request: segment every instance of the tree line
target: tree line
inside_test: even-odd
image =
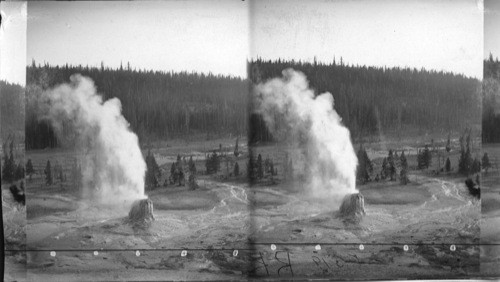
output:
[[[448,137],[447,144],[444,150],[435,147],[432,145],[426,144],[423,149],[418,149],[416,157],[417,164],[415,168],[418,170],[428,170],[432,164],[433,154],[438,158],[438,168],[432,171],[436,176],[442,173],[448,174],[455,172],[470,179],[475,174],[476,178],[475,182],[479,187],[480,181],[479,173],[483,170],[487,173],[492,166],[488,155],[485,151],[481,159],[477,156],[473,157],[472,148],[471,128],[467,128],[459,139],[460,146],[458,162],[456,171],[454,170],[450,159],[451,145],[451,140],[449,135]],[[360,145],[357,154],[358,162],[356,179],[359,184],[365,184],[374,180],[377,182],[385,180],[395,181],[398,176],[401,184],[406,186],[410,181],[408,175],[410,167],[404,150],[402,150],[400,156],[395,150],[389,149],[388,156],[383,158],[380,171],[381,172],[377,173],[372,162],[368,156],[367,152],[363,145]],[[445,157],[444,167],[441,167],[441,157]],[[397,171],[399,167],[399,176]],[[371,175],[376,174],[374,178]]]
[[[22,142],[24,138],[24,117],[25,113],[24,100],[24,88],[20,85],[1,80],[0,81],[0,112],[1,116],[0,121],[0,128],[2,140],[7,140],[9,136],[14,135],[22,138],[17,138],[17,141]]]
[[[334,60],[330,63],[314,62],[289,61],[280,59],[274,60],[265,60],[258,58],[249,62],[249,78],[254,85],[275,77],[281,77],[283,69],[292,68],[302,72],[306,75],[311,87],[317,94],[329,92],[333,95],[335,109],[343,119],[343,123],[349,128],[354,138],[373,135],[381,131],[385,133],[392,132],[403,132],[407,130],[460,130],[467,126],[479,125],[481,108],[480,81],[463,75],[447,72],[421,69],[374,67],[348,65]],[[272,138],[261,117],[254,113],[251,118],[250,131],[250,142],[265,141]]]
[[[488,59],[484,60],[483,95],[482,129],[482,139],[483,143],[496,143],[500,142],[500,63],[498,58],[493,59],[493,55],[491,53]]]
[[[211,153],[206,153],[205,158],[205,171],[198,168],[192,156],[178,154],[176,161],[171,163],[170,168],[170,176],[164,175],[164,181],[161,185],[162,173],[154,155],[150,150],[145,158],[147,167],[145,181],[146,190],[153,190],[160,187],[177,186],[183,186],[188,185],[189,189],[194,190],[198,189],[197,176],[201,174],[210,175],[215,175],[224,179],[237,179],[241,175],[238,160],[240,153],[238,150],[238,138],[234,152],[234,157],[223,151],[221,144],[219,151],[215,150]],[[221,166],[225,164],[225,175],[219,175],[219,172],[224,170]],[[229,168],[231,164],[231,170]]]
[[[16,162],[15,158],[14,139],[10,137],[2,144],[3,156],[3,163],[1,166],[1,179],[2,183],[11,183],[20,180],[24,179],[25,172],[24,165],[21,160]]]
[[[68,82],[71,75],[77,73],[87,76],[94,80],[98,92],[103,95],[104,100],[116,97],[120,99],[123,109],[123,115],[130,124],[132,130],[138,134],[140,139],[145,137],[154,139],[184,136],[188,134],[206,134],[208,138],[222,134],[245,134],[247,130],[248,84],[246,80],[238,77],[190,72],[173,72],[131,69],[130,65],[116,69],[104,67],[75,66],[71,65],[55,66],[47,64],[41,65],[33,61],[27,69],[26,106],[26,149],[35,149],[60,146],[50,124],[39,119],[36,105],[38,96],[43,91],[61,83]]]

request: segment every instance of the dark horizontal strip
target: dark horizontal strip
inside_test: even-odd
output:
[[[242,251],[251,251],[256,249],[254,248],[213,248],[209,249],[199,248],[176,248],[170,249],[166,248],[136,249],[106,249],[102,248],[88,249],[59,249],[56,248],[52,249],[5,249],[6,252],[49,252],[53,251],[60,252],[76,252],[80,251],[85,252],[92,252],[96,251],[107,252],[117,252],[140,251],[206,251],[231,251],[235,250]],[[253,245],[260,246],[267,245],[269,246],[273,244],[277,246],[313,246],[317,245],[326,246],[357,246],[361,245],[368,246],[402,246],[406,245],[411,246],[449,246],[453,245],[458,246],[500,246],[500,243],[486,243],[480,244],[458,243],[395,243],[391,244],[387,243],[251,243],[248,245]]]
[[[92,252],[96,251],[101,252],[127,252],[134,251],[132,252],[138,251],[142,252],[151,251],[178,251],[180,252],[185,250],[186,251],[232,251],[236,250],[241,251],[251,251],[255,249],[242,249],[238,248],[230,249],[192,249],[188,248],[176,249],[103,249],[99,248],[93,249],[59,249],[53,248],[55,249],[32,249],[20,250],[22,249],[16,250],[5,250],[5,252],[49,252],[53,251],[58,252]]]
[[[270,243],[266,242],[256,242],[248,244],[252,245],[272,245],[270,244],[278,245],[299,245],[297,246],[304,245],[323,245],[327,246],[332,245],[332,246],[339,245],[361,245],[367,246],[371,245],[392,246],[415,245],[435,245],[440,246],[447,245],[463,246],[467,246],[496,245],[500,245],[500,243],[482,243],[484,244],[476,243],[478,244],[470,243],[367,243],[363,242],[349,243],[323,243],[319,242],[313,243],[279,243],[274,242]]]

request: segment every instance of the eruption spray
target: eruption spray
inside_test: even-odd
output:
[[[285,69],[282,78],[275,78],[256,86],[255,110],[262,115],[269,129],[277,139],[289,141],[301,149],[300,153],[295,153],[294,159],[294,166],[302,167],[307,173],[307,185],[313,196],[333,198],[338,201],[345,195],[357,192],[355,185],[356,177],[357,158],[350,137],[350,132],[341,122],[341,118],[334,109],[334,102],[333,97],[329,92],[317,95],[309,88],[308,81],[303,73],[290,69]]]
[[[70,77],[70,83],[60,85],[42,93],[42,116],[50,121],[59,139],[66,142],[72,142],[83,151],[81,162],[83,178],[83,190],[88,196],[92,195],[99,203],[113,205],[144,198],[144,179],[146,167],[139,145],[137,136],[129,128],[129,124],[121,113],[121,103],[119,99],[115,98],[105,101],[97,92],[94,83],[90,78],[75,74]]]

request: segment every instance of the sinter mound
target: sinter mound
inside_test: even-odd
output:
[[[153,212],[153,202],[149,199],[141,199],[143,200],[138,200],[134,202],[130,211],[128,217],[130,223],[136,226],[147,227],[151,222],[155,220]]]
[[[346,220],[360,221],[365,214],[364,201],[364,196],[360,193],[353,194],[349,194],[345,196],[339,209],[339,216]]]

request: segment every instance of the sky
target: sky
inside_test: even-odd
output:
[[[266,59],[281,58],[306,60],[311,61],[316,57],[320,61],[331,62],[335,56],[338,61],[341,56],[344,62],[355,65],[411,67],[450,71],[482,79],[483,39],[483,6],[481,1],[469,0],[410,0],[406,1],[396,0],[315,0],[309,1],[287,0],[253,0],[251,4],[251,26],[253,27],[250,40],[252,57],[259,56]]]
[[[71,1],[53,2],[29,2],[28,7],[28,45],[27,54],[28,64],[33,59],[41,64],[45,61],[51,64],[79,64],[93,66],[100,66],[101,62],[110,67],[119,67],[121,62],[125,67],[128,61],[133,68],[171,71],[193,71],[246,77],[246,59],[248,52],[248,9],[246,1],[220,0],[218,1],[130,1],[118,2],[114,1],[94,2]]]
[[[500,53],[499,37],[492,36],[494,27],[500,26],[497,7],[491,8],[493,1],[486,0],[484,17],[482,0],[312,0],[308,1],[290,0],[263,0],[241,1],[231,0],[199,1],[107,1],[101,2],[79,1],[46,2],[40,1],[29,2],[27,9],[28,19],[26,24],[25,2],[2,2],[2,13],[7,15],[7,24],[2,29],[0,78],[24,84],[25,66],[33,59],[40,63],[61,64],[77,64],[99,66],[103,61],[106,66],[117,67],[128,62],[134,67],[142,69],[209,72],[244,77],[246,73],[246,59],[258,57],[275,59],[280,58],[312,61],[315,57],[321,61],[330,62],[335,58],[354,65],[411,67],[450,71],[482,79],[482,60],[489,52]]]
[[[484,13],[484,47],[485,51],[484,54],[486,59],[491,52],[494,57],[500,57],[500,1],[496,0],[486,0],[484,3],[485,12]]]
[[[5,2],[0,2],[0,7],[2,18],[2,25],[0,29],[0,79],[16,84],[25,85],[26,71],[26,2]]]

